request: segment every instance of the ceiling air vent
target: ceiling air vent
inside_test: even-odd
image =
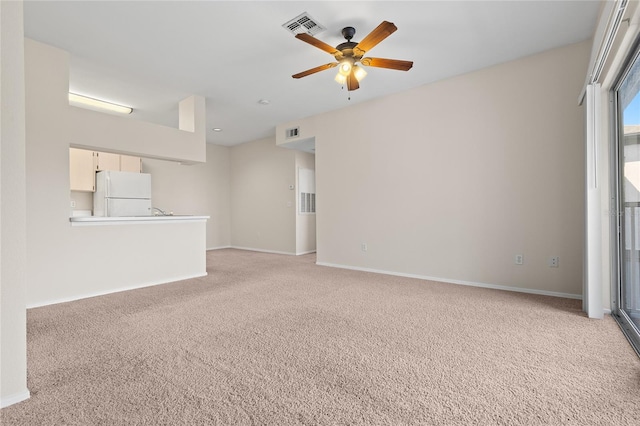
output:
[[[306,33],[313,36],[327,29],[320,24],[305,12],[300,15],[284,24],[282,26],[289,31],[295,35],[301,33]]]
[[[295,138],[299,136],[299,127],[296,127],[292,128],[286,129],[286,133],[285,135],[286,139]]]

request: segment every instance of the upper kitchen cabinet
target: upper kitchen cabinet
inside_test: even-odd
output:
[[[115,171],[120,171],[120,155],[111,153],[99,152],[94,152],[95,166],[95,171],[104,171],[108,170]]]
[[[95,191],[94,153],[91,151],[81,149],[71,148],[69,150],[70,168],[70,189],[73,191]]]
[[[132,172],[141,173],[141,158],[139,157],[124,155],[120,155],[120,171]]]
[[[87,191],[91,192],[95,191],[95,172],[109,170],[114,171],[141,172],[141,158],[139,157],[74,148],[69,148],[70,168],[70,191]]]

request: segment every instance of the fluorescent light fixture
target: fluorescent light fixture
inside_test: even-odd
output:
[[[87,107],[94,109],[107,111],[120,113],[125,114],[129,114],[132,112],[132,108],[115,104],[100,100],[72,93],[68,93],[68,97],[70,104],[75,104],[76,106]]]

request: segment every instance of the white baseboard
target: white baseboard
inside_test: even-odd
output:
[[[30,393],[27,389],[26,391],[19,393],[0,398],[0,408],[4,408],[28,399],[30,398]]]
[[[288,252],[269,250],[246,247],[232,246],[230,248],[241,250],[252,251],[268,253],[275,254],[292,255],[296,255],[296,254],[292,252]]]
[[[220,247],[216,247],[206,248],[206,251],[209,251],[218,250],[232,248],[231,246],[218,246]]]
[[[612,312],[611,309],[604,308],[604,314],[607,315],[611,315]]]
[[[543,290],[524,288],[506,286],[493,284],[458,280],[404,273],[366,268],[344,265],[321,262],[315,263],[320,266],[325,266],[359,271],[376,273],[425,280],[460,285],[485,288],[508,291],[542,295],[566,298],[582,300],[582,296],[577,294],[563,293]]]
[[[268,250],[248,247],[232,246],[223,246],[219,247],[208,248],[205,250],[210,251],[224,249],[229,249],[229,248],[241,250],[261,252],[268,253],[277,254],[290,255],[294,255],[298,256],[307,254],[316,253],[316,250],[307,251],[303,252],[296,253],[280,251]]]
[[[179,277],[175,277],[170,280],[166,281],[149,282],[140,284],[101,291],[72,296],[65,298],[58,299],[34,303],[32,304],[27,304],[27,309],[36,308],[56,304],[63,303],[94,297],[126,291],[148,287],[158,285],[166,284],[189,279],[207,276],[206,271],[205,273]]]

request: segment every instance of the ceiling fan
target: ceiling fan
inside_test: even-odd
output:
[[[320,49],[334,56],[337,62],[328,63],[293,75],[292,77],[297,79],[328,69],[338,66],[338,73],[334,80],[341,84],[346,84],[348,91],[358,90],[359,82],[366,75],[366,71],[358,64],[375,67],[406,71],[413,67],[412,61],[367,57],[362,56],[398,29],[392,22],[384,21],[358,43],[351,41],[356,31],[354,27],[344,27],[341,33],[347,41],[333,47],[321,41],[306,33],[298,33],[295,37]]]

